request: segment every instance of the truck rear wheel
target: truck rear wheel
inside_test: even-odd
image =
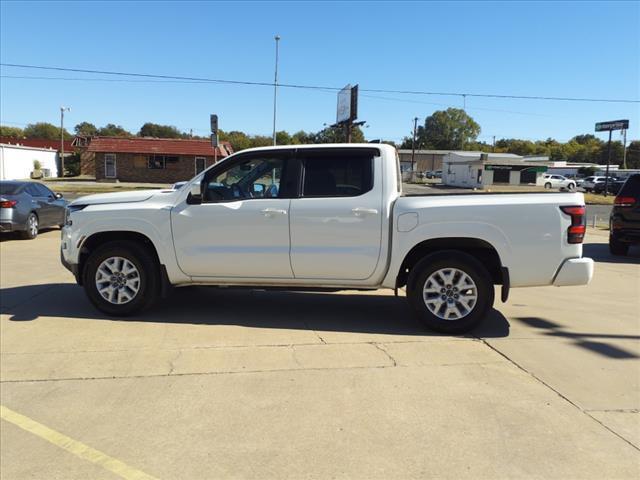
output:
[[[485,267],[472,256],[460,251],[450,250],[437,252],[424,258],[412,269],[407,282],[407,296],[410,304],[420,320],[430,329],[445,333],[463,333],[478,325],[493,306],[494,298],[493,282]]]
[[[156,259],[138,244],[134,242],[124,241],[106,243],[92,252],[86,262],[83,272],[83,285],[90,300],[97,309],[111,316],[129,316],[140,312],[150,307],[155,301],[159,295],[160,277],[159,270]]]

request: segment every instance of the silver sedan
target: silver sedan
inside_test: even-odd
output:
[[[62,194],[53,192],[42,183],[26,181],[0,181],[0,232],[10,232],[15,231],[20,232],[23,238],[32,239],[38,235],[38,231],[42,228],[62,226],[64,222],[66,206],[68,202],[62,198]]]

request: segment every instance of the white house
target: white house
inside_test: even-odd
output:
[[[40,161],[42,171],[45,177],[58,177],[58,152],[53,149],[0,143],[0,180],[26,179],[30,178],[31,173],[34,169],[34,160]]]
[[[547,166],[539,162],[525,162],[522,156],[502,153],[488,153],[464,151],[449,152],[443,159],[443,165],[442,184],[465,188],[480,188],[497,183],[514,185],[525,184],[536,184],[537,178],[547,170]]]

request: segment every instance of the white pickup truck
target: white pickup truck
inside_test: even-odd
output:
[[[76,199],[68,207],[61,245],[62,262],[74,275],[96,307],[109,315],[126,316],[139,312],[175,286],[195,285],[272,287],[302,290],[397,289],[405,287],[408,300],[420,319],[431,329],[455,334],[473,328],[494,305],[494,285],[501,285],[501,300],[506,301],[510,287],[584,285],[593,277],[593,260],[582,257],[582,243],[585,232],[585,207],[582,193],[403,195],[397,154],[393,147],[381,144],[344,144],[271,147],[240,151],[196,176],[179,190],[155,190],[93,195]]]

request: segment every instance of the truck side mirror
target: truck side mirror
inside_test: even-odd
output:
[[[190,190],[187,199],[187,204],[198,204],[202,203],[202,194],[203,186],[200,182],[196,182],[190,186]]]

